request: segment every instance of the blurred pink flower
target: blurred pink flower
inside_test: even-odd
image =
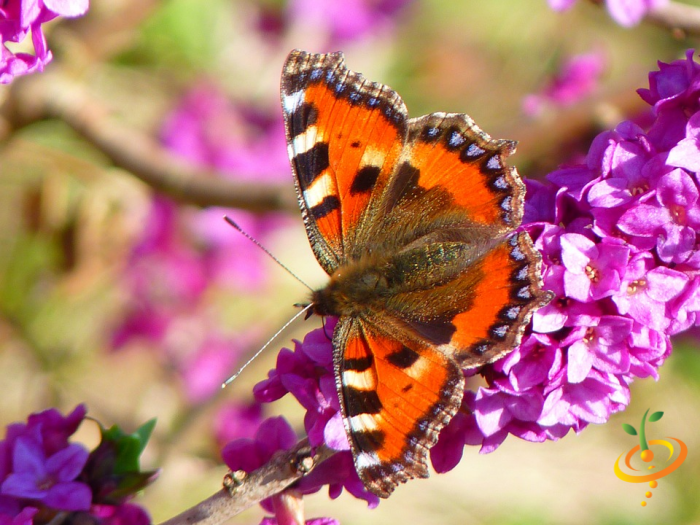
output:
[[[153,343],[161,343],[173,318],[192,308],[208,285],[208,270],[202,258],[179,230],[176,204],[163,197],[157,196],[152,200],[150,212],[144,224],[143,234],[133,249],[124,275],[125,285],[129,292],[129,303],[122,321],[113,332],[112,343],[115,348],[121,348],[133,338],[143,338]]]
[[[184,386],[185,394],[191,403],[196,404],[205,401],[221,389],[221,384],[231,373],[240,353],[240,342],[232,340],[228,340],[210,334],[191,355],[183,359],[180,364],[180,372]]]
[[[250,105],[233,101],[213,85],[199,84],[185,94],[179,104],[165,120],[161,134],[163,142],[170,151],[198,166],[216,169],[224,176],[242,180],[275,182],[289,179],[289,162],[286,152],[286,141],[281,110],[269,114]]]
[[[668,4],[668,0],[606,0],[605,3],[610,16],[619,24],[625,27],[630,27],[639,23],[649,11],[662,7]],[[576,0],[548,0],[550,7],[557,11],[561,11],[566,10],[573,6]]]
[[[302,19],[305,25],[312,24],[318,27],[320,32],[326,32],[328,39],[327,46],[331,48],[367,37],[372,34],[378,34],[391,30],[398,15],[413,0],[347,0],[340,2],[333,0],[291,0],[288,4],[288,16],[294,22]]]
[[[219,409],[214,420],[214,434],[219,449],[229,442],[238,439],[253,439],[262,421],[262,405],[256,402],[252,402],[248,404],[244,404],[234,401],[230,401]]]
[[[291,178],[281,109],[269,114],[247,105],[233,102],[214,86],[201,84],[185,95],[178,106],[165,121],[162,133],[163,142],[170,151],[197,166],[218,170],[223,177],[259,182],[288,182]],[[263,242],[266,234],[284,225],[287,218],[274,214],[258,215],[238,210],[229,210],[222,208],[211,208],[188,214],[187,219],[192,230],[204,246],[204,252],[211,278],[222,284],[249,290],[260,287],[264,276],[261,262],[262,252],[222,220],[227,214],[252,236]]]
[[[250,234],[263,242],[265,235],[283,225],[286,218],[272,214],[260,215],[220,208],[197,209],[184,207],[162,196],[155,196],[141,235],[134,247],[124,275],[125,286],[128,291],[128,304],[124,316],[112,335],[113,347],[119,348],[138,338],[156,346],[171,368],[179,371],[186,398],[193,404],[201,403],[219,391],[221,383],[232,370],[246,338],[244,333],[233,336],[221,327],[208,307],[215,290],[225,287],[239,291],[252,292],[264,284],[263,253],[222,219],[227,214]],[[291,179],[281,112],[267,114],[252,107],[233,102],[212,85],[199,85],[187,94],[163,123],[162,140],[168,149],[194,165],[217,172],[221,176],[264,183]]]
[[[574,56],[563,63],[558,73],[550,79],[539,93],[527,95],[523,102],[523,111],[530,116],[539,115],[548,105],[564,107],[572,105],[589,96],[596,90],[601,76],[605,68],[605,56],[600,52],[593,52]]]

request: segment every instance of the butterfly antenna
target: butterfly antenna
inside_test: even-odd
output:
[[[240,368],[236,373],[231,376],[222,384],[222,388],[224,388],[236,379],[250,363],[254,361],[282,332],[291,324],[313,306],[313,304],[308,304],[301,311],[296,314],[285,324]]]
[[[289,273],[293,277],[302,284],[308,289],[313,292],[314,290],[307,284],[302,280],[278,259],[258,241],[245,231],[234,221],[228,216],[224,216],[224,220],[231,226],[243,235],[249,240],[262,250],[273,260],[281,267]]]

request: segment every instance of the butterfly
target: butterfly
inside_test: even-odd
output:
[[[387,498],[398,484],[417,477],[428,477],[427,456],[440,431],[460,409],[465,383],[463,370],[491,363],[517,346],[533,311],[549,302],[549,293],[541,288],[540,257],[527,233],[515,232],[522,220],[525,188],[515,169],[506,165],[505,158],[516,150],[514,141],[490,139],[467,115],[440,113],[409,119],[404,102],[395,91],[346,68],[343,53],[314,54],[296,50],[288,55],[281,78],[281,97],[289,152],[299,204],[310,244],[318,262],[331,278],[326,286],[312,293],[310,307],[314,314],[339,317],[333,336],[333,363],[342,416],[357,473],[368,491]]]

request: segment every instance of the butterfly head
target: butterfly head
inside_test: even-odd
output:
[[[338,316],[356,316],[371,312],[378,302],[390,292],[390,287],[387,274],[376,264],[372,264],[367,261],[362,261],[357,263],[341,266],[333,273],[328,284],[323,288],[312,292],[311,300],[313,313],[323,316],[327,315]]]

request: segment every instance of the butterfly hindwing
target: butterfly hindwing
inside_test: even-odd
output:
[[[508,166],[505,159],[515,151],[515,142],[507,140],[495,140],[481,130],[468,115],[458,114],[434,113],[410,120],[408,143],[402,160],[419,172],[417,183],[421,189],[439,188],[450,194],[453,206],[462,209],[470,222],[501,233],[511,231],[521,223],[525,188],[514,167]]]
[[[549,295],[541,290],[540,256],[526,233],[512,233],[522,220],[525,187],[514,168],[507,165],[505,158],[516,149],[512,141],[490,139],[467,115],[435,113],[410,120],[408,140],[397,169],[385,192],[382,205],[386,214],[378,227],[376,236],[378,245],[394,245],[401,267],[415,270],[416,275],[403,276],[399,281],[413,283],[404,290],[398,289],[387,306],[394,316],[428,342],[437,345],[455,357],[465,369],[493,361],[517,345],[532,312],[549,300]]]
[[[492,362],[517,346],[533,311],[549,301],[549,295],[541,290],[539,257],[528,235],[520,232],[492,244],[458,246],[462,259],[469,262],[458,265],[443,264],[442,272],[454,266],[454,275],[450,280],[427,289],[418,287],[399,291],[386,302],[386,312],[406,331],[428,344],[434,345],[457,361],[462,368],[472,368]],[[432,253],[447,253],[450,249],[457,251],[450,243],[435,243],[416,251],[428,250]],[[410,252],[409,257],[418,258]]]
[[[284,66],[281,90],[290,158],[294,169],[296,186],[308,235],[317,258],[328,274],[347,258],[348,246],[357,245],[363,226],[371,221],[366,215],[376,208],[369,205],[371,200],[382,193],[402,150],[407,131],[407,113],[402,100],[394,91],[380,84],[369,82],[360,75],[347,69],[341,53],[315,55],[293,50]]]
[[[342,414],[359,476],[369,490],[382,497],[387,497],[397,484],[416,477],[427,477],[427,452],[437,441],[438,434],[460,407],[464,382],[462,372],[455,362],[434,348],[412,341],[402,342],[382,331],[373,323],[350,317],[342,317],[335,330],[334,339],[336,378],[340,386]]]

